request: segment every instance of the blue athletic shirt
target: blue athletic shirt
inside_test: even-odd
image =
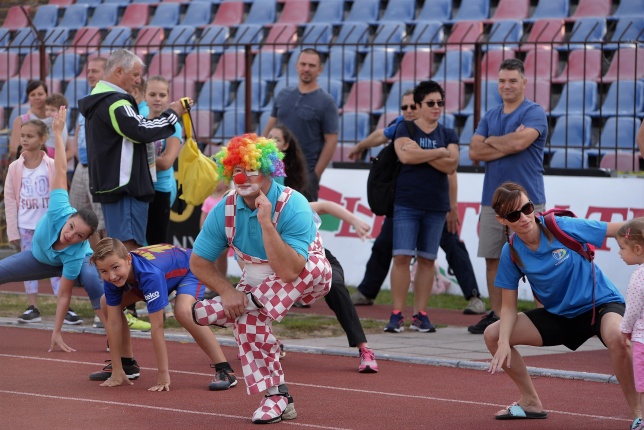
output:
[[[174,169],[172,165],[170,168],[165,170],[157,170],[157,181],[153,183],[155,191],[172,193],[170,203],[173,204],[177,191],[177,186],[174,174]],[[157,156],[161,155],[165,149],[166,145],[166,139],[155,141],[156,151]],[[182,143],[182,130],[181,125],[177,122],[175,125],[175,133],[170,137],[176,137]]]
[[[399,173],[396,184],[394,203],[401,206],[429,211],[450,212],[449,185],[447,175],[426,163],[420,164],[402,164]],[[450,144],[458,144],[458,137],[455,131],[440,124],[428,135],[414,124],[415,136],[409,136],[409,131],[405,122],[400,122],[397,127],[394,140],[403,137],[408,137],[418,143],[421,148],[426,149],[445,148]]]
[[[496,189],[505,181],[513,181],[523,186],[531,200],[536,204],[546,204],[543,176],[544,171],[543,162],[544,149],[548,130],[547,117],[542,107],[527,99],[522,102],[511,114],[503,114],[503,104],[493,108],[486,113],[476,129],[475,134],[486,138],[492,136],[502,136],[514,132],[520,125],[537,130],[539,136],[526,150],[494,160],[486,162],[482,198],[482,205],[491,206],[492,197]]]
[[[567,248],[554,237],[550,244],[545,234],[541,232],[539,248],[535,253],[528,248],[517,235],[514,236],[513,245],[525,266],[521,269],[526,276],[535,294],[549,312],[569,318],[577,316],[593,309],[593,277],[591,263],[578,253]],[[604,242],[607,226],[606,222],[567,217],[556,217],[556,221],[560,228],[581,243],[587,242],[599,247]],[[503,248],[499,267],[494,286],[516,291],[522,274],[511,258],[509,245],[507,242]],[[596,287],[595,298],[596,306],[612,302],[624,303],[624,299],[612,282],[606,277],[597,265],[595,263]],[[542,224],[544,217],[540,217]]]
[[[123,294],[130,290],[143,297],[147,305],[149,313],[153,313],[163,309],[168,303],[168,295],[178,287],[183,279],[189,272],[189,262],[191,254],[191,250],[165,244],[160,244],[137,249],[131,252],[135,281],[131,284],[127,283],[124,287],[120,288],[107,281],[104,281],[104,288],[107,306],[117,306],[121,304]]]
[[[283,241],[301,255],[308,260],[308,247],[315,240],[316,230],[312,210],[309,203],[303,195],[295,190],[281,212],[277,226],[277,230]],[[200,232],[193,245],[193,253],[209,261],[214,261],[227,247],[227,240],[225,230],[225,206],[226,198],[223,198],[209,213]],[[263,245],[262,229],[257,218],[257,210],[252,210],[247,207],[241,196],[237,196],[236,231],[233,244],[243,252],[249,255],[267,260],[266,252]],[[277,200],[285,187],[278,184],[273,180],[270,189],[266,195],[273,207],[271,212],[274,213]]]
[[[71,245],[59,251],[53,249],[53,245],[59,238],[61,230],[70,216],[77,212],[70,204],[68,191],[58,188],[51,190],[49,204],[46,214],[39,220],[35,230],[32,245],[32,254],[39,262],[53,266],[63,266],[62,274],[66,279],[73,280],[79,276],[85,257],[93,254],[88,240]]]

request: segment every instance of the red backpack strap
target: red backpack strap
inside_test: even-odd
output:
[[[548,230],[566,247],[578,253],[591,262],[594,260],[594,250],[591,246],[587,246],[587,249],[578,241],[570,236],[559,227],[555,219],[555,214],[559,216],[577,217],[572,211],[561,209],[552,209],[543,213],[545,225]]]

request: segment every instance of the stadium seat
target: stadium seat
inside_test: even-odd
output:
[[[91,89],[86,79],[82,78],[77,78],[69,81],[66,86],[64,94],[67,99],[69,103],[69,108],[73,109],[77,109],[78,105],[78,100],[84,97],[89,93]]]
[[[164,77],[169,80],[178,74],[180,65],[179,60],[179,55],[177,52],[167,51],[161,51],[154,54],[145,70],[145,73],[148,78],[152,76],[159,75]]]
[[[9,47],[11,40],[11,30],[10,30],[6,28],[0,27],[0,52],[4,51]]]
[[[173,100],[178,99],[184,97],[189,97],[196,101],[195,81],[194,79],[186,77],[180,75],[175,77],[169,81],[169,86],[170,96]]]
[[[503,103],[498,88],[498,82],[494,78],[494,80],[481,81],[480,108],[480,116],[481,116],[490,109]],[[475,98],[473,93],[467,105],[459,112],[459,115],[473,116],[474,110],[474,104]]]
[[[276,19],[277,1],[275,0],[263,0],[259,1],[254,1],[251,5],[250,9],[243,24],[253,24],[261,26],[274,23]]]
[[[13,107],[27,102],[26,88],[28,79],[24,78],[11,78],[5,82],[0,91],[0,106],[6,108],[13,108]]]
[[[622,48],[615,51],[608,69],[606,73],[601,79],[605,82],[613,82],[619,79],[622,80],[627,80],[644,79],[644,48]]]
[[[118,5],[122,7],[127,7],[131,2],[131,0],[103,0],[103,3],[108,4],[114,4]]]
[[[268,89],[266,81],[259,81],[251,80],[250,105],[250,110],[255,113],[259,113],[266,107],[268,100]],[[233,103],[234,108],[239,109],[244,109],[246,106],[246,81],[242,81],[237,89],[235,99]]]
[[[373,23],[377,22],[379,17],[380,1],[378,0],[361,0],[359,1],[354,1],[345,22],[348,23]]]
[[[490,21],[493,22],[497,22],[503,20],[518,20],[522,21],[528,17],[530,9],[530,0],[499,0],[497,7]]]
[[[462,0],[458,10],[452,20],[453,21],[486,21],[490,16],[490,0]]]
[[[10,128],[18,116],[23,115],[28,112],[30,107],[29,104],[20,104],[22,105],[17,105],[12,108],[14,109],[1,107],[0,105],[0,109],[3,109],[5,113],[11,111],[9,119],[6,123]]]
[[[140,28],[147,25],[149,20],[150,12],[150,7],[148,4],[138,3],[132,3],[126,7],[120,22],[119,21],[119,26],[128,27],[132,29]]]
[[[229,30],[227,26],[219,25],[210,25],[205,28],[201,36],[195,45],[195,49],[197,49],[201,52],[208,49],[208,52],[217,53],[222,53],[225,47],[225,43],[229,36]]]
[[[50,5],[64,6],[68,6],[74,3],[74,0],[49,0],[48,3]]]
[[[528,80],[529,84],[536,80],[541,80],[550,82],[558,73],[559,55],[559,51],[542,48],[540,49],[528,51],[524,63],[525,76]]]
[[[96,27],[84,27],[77,30],[73,39],[70,45],[70,49],[79,54],[83,54],[96,51],[100,48],[101,42],[101,30]]]
[[[223,53],[219,60],[211,79],[219,80],[236,81],[242,80],[245,77],[246,67],[244,52],[240,51],[231,51]]]
[[[45,30],[56,27],[58,23],[58,14],[59,10],[58,6],[54,5],[40,5],[36,10],[36,12],[32,20],[33,25],[39,30]],[[30,26],[27,23],[26,27]]]
[[[380,115],[375,127],[376,130],[385,128],[391,124],[401,115],[399,111],[398,112],[394,111],[390,111]]]
[[[452,11],[452,0],[434,0],[423,2],[422,8],[416,18],[415,23],[433,20],[441,22],[449,21],[451,19]]]
[[[370,132],[370,114],[365,112],[344,112],[340,118],[340,129],[338,141],[344,143],[355,144],[365,138]]]
[[[132,31],[130,27],[115,26],[110,29],[101,44],[101,48],[105,48],[110,50],[122,47],[127,48],[131,46]]]
[[[162,27],[166,29],[169,29],[177,25],[178,25],[180,16],[180,5],[177,3],[169,3],[160,3],[157,7],[149,23],[150,26],[155,26]]]
[[[624,17],[619,19],[613,33],[608,42],[613,42],[604,45],[604,50],[611,50],[623,48],[636,48],[644,42],[644,16],[638,16],[636,17]]]
[[[377,29],[371,44],[375,48],[379,48],[384,47],[398,51],[400,50],[403,39],[406,35],[406,25],[401,23],[391,22],[386,22],[379,25]]]
[[[592,81],[570,81],[564,85],[561,95],[556,105],[549,114],[555,117],[567,115],[588,115],[593,116],[598,114],[598,87],[596,82]]]
[[[408,89],[413,89],[416,85],[416,81],[395,81],[392,85],[387,95],[384,107],[383,107],[382,111],[383,115],[394,111],[396,114],[400,114],[400,107],[402,96]]]
[[[443,87],[445,94],[445,105],[443,111],[445,113],[452,114],[456,114],[464,107],[465,91],[465,84],[459,80],[450,80],[446,81],[439,81],[439,84]]]
[[[74,4],[64,8],[65,12],[58,26],[72,30],[76,30],[87,25],[89,14],[89,6],[85,4]]]
[[[489,45],[484,45],[483,48],[487,50],[517,49],[522,38],[523,34],[523,23],[519,20],[504,20],[495,22],[492,26],[486,41]]]
[[[506,49],[502,50],[489,50],[484,53],[481,62],[481,79],[486,80],[491,80],[496,81],[498,77],[499,67],[504,60],[509,59],[516,58],[515,51]]]
[[[532,15],[523,21],[530,23],[541,19],[562,18],[567,18],[570,13],[570,0],[539,0],[537,5]]]
[[[474,46],[473,43],[482,41],[483,31],[483,23],[480,21],[457,21],[452,27],[446,42],[446,49],[451,50],[473,50]]]
[[[445,127],[454,129],[455,119],[455,118],[453,114],[445,113],[443,113],[440,117],[438,121],[441,124]]]
[[[640,16],[644,15],[644,0],[620,0],[617,8],[613,14],[611,18],[618,19],[624,17]]]
[[[57,55],[54,61],[50,72],[48,78],[58,79],[64,81],[68,81],[76,77],[80,72],[81,55],[73,52],[64,52]]]
[[[183,69],[180,73],[180,76],[191,79],[198,82],[203,82],[209,79],[212,74],[212,57],[210,51],[199,50],[195,49],[186,55]]]
[[[602,169],[616,170],[621,171],[640,171],[640,155],[634,153],[630,151],[611,151],[602,156],[599,167]]]
[[[302,47],[312,47],[322,52],[327,52],[328,46],[333,36],[333,28],[332,24],[322,23],[311,23],[305,25],[300,42]]]
[[[550,147],[555,148],[584,147],[589,148],[592,144],[592,121],[591,117],[587,115],[569,114],[558,118],[553,130],[550,135]]]
[[[526,40],[521,47],[522,50],[531,50],[543,48],[553,48],[553,47],[561,44],[565,38],[565,23],[563,19],[549,18],[541,19],[534,22]]]
[[[558,49],[567,49],[565,50],[575,49],[592,48],[601,49],[601,45],[607,32],[607,24],[605,18],[588,17],[586,18],[580,18],[575,21],[573,28],[565,45],[558,47]]]
[[[211,139],[213,134],[215,119],[215,115],[212,111],[206,110],[198,110],[194,109],[190,112],[194,130],[193,131],[197,142],[209,142]]]
[[[258,49],[264,37],[264,28],[262,24],[248,23],[244,23],[237,27],[235,34],[228,45],[235,49],[243,49],[246,44],[252,45],[252,49]]]
[[[177,25],[172,28],[164,43],[164,50],[171,50],[175,52],[185,54],[191,52],[196,41],[196,29],[194,26],[186,25]]]
[[[17,52],[0,51],[0,81],[4,81],[17,76],[19,69],[19,56]]]
[[[362,53],[368,50],[367,43],[368,45],[370,32],[368,23],[362,22],[355,22],[347,21],[341,24],[339,32],[335,42],[338,45],[349,45],[355,47],[357,51]],[[363,1],[353,3],[358,5],[367,5],[366,0],[361,0]]]
[[[275,82],[280,78],[282,70],[283,55],[279,52],[273,51],[260,51],[255,57],[252,62],[251,75],[253,81],[258,81]]]
[[[116,4],[98,4],[94,10],[92,16],[88,22],[88,27],[91,27],[108,29],[118,24],[119,6]]]
[[[290,24],[303,25],[309,21],[310,5],[310,0],[283,0],[283,7],[277,23],[284,24]]]
[[[607,150],[621,149],[633,151],[636,149],[636,145],[635,138],[641,122],[637,117],[614,117],[608,118],[602,129],[597,147],[602,154]]]
[[[446,52],[441,61],[438,68],[432,77],[432,79],[438,81],[455,80],[459,80],[472,77],[473,71],[473,61],[474,55],[472,51],[462,51],[450,50]]]
[[[343,112],[370,112],[379,110],[383,104],[383,93],[382,82],[377,80],[357,80],[352,86],[350,90],[346,101],[343,105]]]
[[[469,141],[467,141],[466,144],[462,145],[459,148],[459,165],[462,166],[474,166],[474,162],[470,159],[469,154],[469,145],[468,147]]]
[[[571,16],[571,19],[576,19],[584,17],[595,17],[606,18],[611,14],[612,6],[612,0],[580,0],[575,10]],[[640,13],[644,13],[641,10]],[[644,3],[642,5],[644,8]]]
[[[395,56],[396,52],[394,50],[381,47],[373,47],[373,49],[366,54],[359,72],[357,76],[357,80],[375,80],[382,81],[393,76],[396,63]]]
[[[132,48],[135,53],[141,57],[142,57],[148,54],[154,54],[160,50],[165,38],[165,33],[163,27],[155,26],[144,26],[138,30],[138,33]]]
[[[262,50],[276,51],[280,53],[292,50],[295,46],[297,42],[297,25],[288,23],[276,23],[271,26],[268,34],[262,46]],[[291,0],[295,2],[300,0]]]
[[[387,2],[387,5],[381,17],[377,21],[377,23],[394,22],[392,23],[403,24],[413,21],[415,16],[416,4],[416,0],[396,0]]]
[[[406,52],[413,51],[418,49],[435,48],[441,47],[444,40],[444,27],[441,21],[425,21],[421,22],[417,22],[412,33],[403,49]]]
[[[14,52],[18,52],[22,54],[25,54],[37,49],[39,44],[36,32],[30,27],[19,29],[16,33],[8,48],[9,51]]]
[[[242,109],[231,109],[225,111],[221,120],[216,130],[213,135],[213,142],[225,142],[236,136],[238,136],[245,133],[245,111]]]
[[[188,3],[188,7],[180,24],[199,28],[203,28],[211,22],[212,18],[212,5],[210,1],[192,1]]]
[[[43,38],[46,46],[49,53],[59,53],[67,47],[67,42],[70,38],[70,32],[69,28],[59,27],[47,29]]]
[[[471,141],[472,137],[474,133],[474,115],[466,116],[466,120],[460,132],[459,137],[459,145],[469,145]]]
[[[567,61],[561,74],[551,80],[554,83],[562,84],[570,81],[576,81],[585,80],[598,81],[601,76],[603,59],[601,50],[597,49],[577,49],[570,52]]]
[[[22,61],[19,71],[20,78],[31,80],[32,79],[40,79],[41,73],[40,52],[34,51],[25,56]],[[48,59],[45,63],[45,69],[43,74],[47,75],[50,69],[51,65]]]
[[[553,152],[549,162],[550,168],[579,169],[589,168],[588,159],[588,153],[578,149],[560,149]]]
[[[336,79],[344,82],[351,83],[356,80],[356,73],[358,64],[356,51],[353,47],[347,46],[344,47],[338,46],[336,47],[332,47],[324,64],[324,67],[320,77],[324,77],[328,79]]]
[[[242,23],[244,14],[244,2],[224,2],[219,5],[212,23],[213,25],[228,26],[233,27]]]
[[[271,116],[271,111],[267,110],[261,113],[259,119],[256,131],[256,134],[261,135],[263,132]]]
[[[97,7],[102,4],[102,0],[77,0],[76,3],[79,4],[86,4],[92,7]]]
[[[211,79],[213,80],[206,81],[199,92],[195,106],[196,109],[210,110],[214,112],[223,112],[231,103],[231,85],[229,81]]]
[[[546,113],[550,112],[551,108],[551,83],[548,81],[536,81],[527,83],[525,93],[525,97],[533,101],[538,104],[544,109]]]
[[[621,116],[625,115],[632,116],[644,116],[644,81],[636,81],[620,80],[611,84],[605,98],[597,115],[605,117],[610,116]]]
[[[318,24],[338,24],[344,20],[344,8],[345,0],[324,0],[326,1],[317,2],[317,7],[314,15],[310,22]]]
[[[428,49],[419,49],[415,50],[408,50],[403,56],[400,63],[400,67],[393,77],[384,80],[385,82],[410,81],[419,82],[430,78],[433,67],[433,59],[434,55],[432,51]]]
[[[3,22],[2,27],[3,28],[11,30],[18,30],[25,27],[29,27],[29,22],[27,16],[26,17],[21,8],[22,7],[26,12],[29,16],[31,11],[31,6],[24,5],[26,6],[12,6],[8,8],[7,13]]]

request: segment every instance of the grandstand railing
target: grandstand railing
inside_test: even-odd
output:
[[[337,99],[341,116],[340,139],[334,160],[336,166],[365,167],[367,159],[355,163],[347,158],[348,149],[377,127],[382,127],[398,114],[400,95],[410,85],[430,78],[442,83],[446,91],[446,110],[442,120],[462,135],[471,135],[486,110],[500,102],[495,82],[499,63],[503,58],[521,58],[526,64],[527,97],[542,105],[548,114],[549,130],[544,166],[555,173],[602,174],[602,167],[630,171],[644,170],[634,138],[644,113],[644,31],[632,40],[623,40],[610,25],[602,39],[592,38],[599,24],[582,30],[562,20],[558,25],[550,21],[536,31],[534,23],[529,34],[516,38],[518,25],[484,31],[484,23],[427,26],[417,34],[405,25],[351,28],[338,43],[338,29],[334,28],[331,36],[310,27],[277,26],[221,28],[204,45],[201,37],[209,27],[192,34],[190,29],[139,28],[133,29],[116,27],[91,33],[92,29],[39,32],[18,40],[18,31],[13,31],[7,44],[0,40],[7,58],[17,55],[17,74],[8,73],[0,91],[0,102],[4,106],[3,125],[10,128],[14,117],[28,109],[23,85],[9,85],[17,80],[41,79],[48,83],[51,92],[62,92],[72,99],[69,129],[73,134],[77,101],[85,95],[85,64],[97,55],[106,56],[115,48],[128,48],[140,55],[147,67],[146,76],[161,74],[171,82],[171,97],[191,96],[196,100],[194,120],[198,138],[207,154],[234,135],[243,132],[261,132],[270,112],[275,92],[285,85],[296,85],[298,79],[294,64],[300,49],[311,46],[323,52],[325,70],[320,77],[320,86]],[[578,117],[591,124],[580,131],[567,127]],[[479,171],[485,166],[472,166],[468,159],[461,158],[462,168]],[[614,166],[602,162],[605,158],[613,160]],[[558,141],[551,139],[556,129]]]

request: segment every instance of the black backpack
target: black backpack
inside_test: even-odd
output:
[[[367,182],[367,200],[372,212],[376,215],[393,216],[394,197],[396,181],[400,168],[401,164],[396,153],[394,144],[392,142],[384,147],[377,156],[371,158],[372,163],[370,169]],[[410,136],[415,136],[415,130],[412,126],[413,123],[409,121],[404,121],[408,128]]]

